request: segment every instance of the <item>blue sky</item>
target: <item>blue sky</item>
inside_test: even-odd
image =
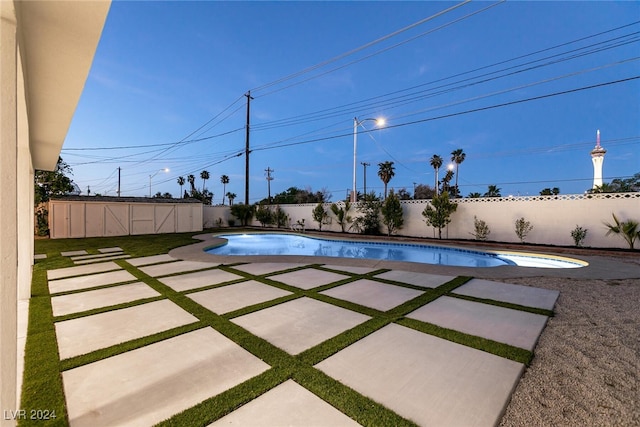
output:
[[[180,195],[176,177],[194,174],[201,189],[200,171],[210,171],[206,187],[214,193],[214,203],[222,202],[221,174],[231,177],[226,190],[237,194],[236,202],[244,200],[246,93],[251,90],[250,203],[267,197],[266,168],[272,169],[271,194],[293,187],[329,190],[333,201],[344,199],[353,182],[353,119],[385,117],[386,126],[378,130],[372,121],[364,122],[358,133],[358,190],[363,190],[363,162],[367,162],[367,190],[383,191],[376,165],[393,160],[396,174],[388,186],[412,191],[414,183],[434,185],[434,172],[428,161],[434,153],[444,157],[446,166],[453,150],[460,148],[467,154],[458,174],[461,193],[486,192],[488,184],[498,185],[504,195],[536,195],[544,187],[559,187],[562,194],[581,193],[592,186],[593,170],[589,153],[595,145],[596,130],[600,128],[602,145],[605,149],[604,181],[640,173],[640,2],[473,2],[467,4],[443,2],[113,2],[85,87],[60,155],[73,167],[73,178],[84,193],[116,195],[118,166],[121,170],[121,195],[148,196],[150,174],[153,194],[159,191]]]

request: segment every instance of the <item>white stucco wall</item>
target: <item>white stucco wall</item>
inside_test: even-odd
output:
[[[500,198],[457,199],[458,208],[452,216],[452,221],[447,228],[443,230],[443,238],[460,239],[475,239],[471,234],[474,230],[474,216],[486,222],[491,230],[488,240],[503,242],[519,242],[515,229],[515,221],[522,216],[533,225],[533,229],[526,238],[526,242],[533,243],[569,246],[575,244],[570,233],[577,225],[588,230],[584,246],[606,248],[629,248],[626,243],[620,236],[606,236],[607,229],[603,223],[613,221],[612,212],[621,220],[634,219],[640,221],[640,193],[540,196]],[[437,230],[426,225],[422,212],[429,201],[423,200],[402,201],[404,216],[404,226],[397,234],[403,236],[437,238]],[[318,229],[318,224],[312,220],[312,212],[316,204],[280,205],[294,223],[303,219],[307,229]],[[205,206],[204,211],[205,228],[215,226],[215,221],[219,218],[223,218],[223,226],[227,226],[230,215],[228,207],[214,206]],[[340,232],[340,227],[333,218],[331,225],[323,225],[322,230]],[[356,208],[352,206],[350,213],[354,218],[358,215]],[[252,224],[259,227],[260,223],[254,220]],[[329,211],[330,202],[324,206]],[[382,226],[383,234],[387,230]]]

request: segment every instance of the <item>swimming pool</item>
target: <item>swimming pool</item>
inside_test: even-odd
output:
[[[226,244],[216,247],[205,249],[209,254],[220,255],[243,256],[250,255],[298,255],[400,261],[454,266],[475,267],[519,266],[556,268],[575,268],[588,265],[582,261],[559,257],[545,255],[482,251],[427,245],[367,241],[337,240],[304,236],[293,234],[259,233],[225,234],[216,236],[227,240]]]

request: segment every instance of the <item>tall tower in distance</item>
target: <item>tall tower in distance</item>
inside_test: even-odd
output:
[[[604,157],[606,150],[600,146],[600,132],[601,131],[597,130],[597,140],[595,148],[591,151],[591,155],[594,171],[593,186],[594,190],[595,188],[603,185],[602,176],[602,172]]]

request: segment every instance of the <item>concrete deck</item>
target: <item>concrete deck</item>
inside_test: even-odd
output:
[[[530,313],[525,307],[552,310],[559,292],[487,280],[526,276],[587,277],[640,276],[640,266],[590,256],[590,265],[581,269],[536,269],[520,267],[464,268],[378,261],[312,257],[214,257],[202,252],[212,239],[162,255],[126,260],[131,266],[171,287],[183,300],[192,301],[211,313],[204,317],[184,310],[174,296],[160,294],[150,286],[155,279],[139,279],[112,262],[48,271],[54,316],[66,316],[54,321],[61,360],[88,353],[95,361],[61,372],[71,426],[152,425],[210,399],[272,369],[243,339],[236,343],[216,329],[223,323],[263,340],[259,347],[274,346],[293,356],[354,330],[374,316],[383,319],[386,311],[420,297],[460,275],[477,277],[460,287],[421,306],[404,317],[420,324],[435,325],[529,350],[534,348],[548,317]],[[338,381],[336,395],[344,385],[419,425],[457,426],[462,425],[496,426],[525,368],[524,364],[409,328],[395,320],[304,369],[316,369]],[[238,408],[229,408],[222,418],[202,421],[211,425],[357,425],[346,408],[339,411],[300,383],[287,379]],[[165,331],[171,337],[131,349],[131,341]],[[217,321],[184,334],[177,328],[214,317]],[[100,356],[100,350],[117,347],[122,342],[129,346],[114,356]],[[132,306],[114,310],[110,307],[127,303]],[[381,316],[374,314],[363,307],[376,308]],[[481,302],[465,300],[462,296],[476,297]],[[89,316],[86,310],[105,309]],[[151,297],[162,298],[152,302],[142,301]],[[229,314],[243,308],[242,315]]]

